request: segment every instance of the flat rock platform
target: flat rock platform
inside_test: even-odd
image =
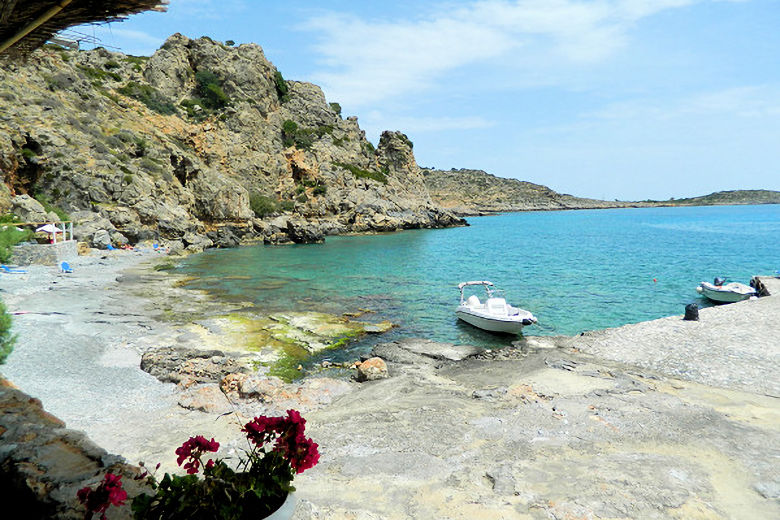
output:
[[[391,378],[368,383],[324,409],[307,415],[312,436],[321,444],[321,463],[295,480],[302,501],[298,518],[379,519],[435,518],[440,519],[780,519],[780,415],[778,360],[780,353],[780,296],[774,296],[701,310],[699,322],[687,322],[678,316],[566,338],[531,338],[511,349],[489,352],[457,362],[421,356],[426,341],[408,340],[378,348],[388,362]],[[780,280],[769,279],[768,284],[780,294]]]

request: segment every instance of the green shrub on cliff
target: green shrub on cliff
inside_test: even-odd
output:
[[[208,70],[200,70],[195,73],[196,91],[199,97],[200,105],[204,108],[215,110],[226,106],[231,102],[222,89],[222,80],[214,73]]]
[[[279,204],[273,199],[267,196],[257,193],[252,193],[250,196],[250,207],[256,216],[261,218],[279,211]]]
[[[350,172],[357,178],[368,178],[379,182],[387,185],[388,181],[386,174],[387,172],[374,171],[366,170],[354,165],[338,162],[334,162],[333,165],[344,169]]]
[[[0,364],[3,364],[13,348],[17,336],[11,334],[12,320],[10,315],[6,311],[4,304],[0,300]]]
[[[46,212],[53,212],[63,221],[69,221],[70,217],[64,210],[59,207],[52,204],[48,197],[42,194],[35,194],[34,198],[43,206]]]
[[[120,94],[140,101],[150,109],[163,115],[170,115],[176,113],[176,108],[167,98],[151,86],[141,84],[131,81],[117,90]]]
[[[309,149],[314,142],[315,138],[320,139],[326,135],[332,135],[334,128],[332,125],[321,125],[316,127],[310,128],[299,127],[298,124],[291,120],[285,120],[282,126],[282,133],[283,143],[285,147],[295,146],[302,149]]]
[[[286,103],[289,99],[289,88],[281,72],[277,70],[274,75],[274,80],[277,93],[281,103]]]

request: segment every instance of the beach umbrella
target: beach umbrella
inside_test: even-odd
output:
[[[36,229],[36,232],[42,232],[51,233],[60,232],[62,231],[55,226],[55,225],[51,224],[47,224],[45,225],[40,227]]]

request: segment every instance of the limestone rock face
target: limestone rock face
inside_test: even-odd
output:
[[[12,204],[11,211],[24,222],[43,222],[47,220],[47,213],[43,206],[36,200],[28,195],[18,195],[11,200]]]
[[[158,240],[192,251],[215,245],[226,247],[247,239],[262,238],[269,242],[317,242],[326,234],[460,225],[464,222],[432,202],[414,158],[410,141],[400,132],[384,133],[377,148],[368,142],[355,117],[343,118],[315,84],[285,80],[256,44],[229,47],[208,38],[193,39],[174,33],[151,58],[133,57],[100,49],[92,51],[68,51],[50,46],[34,53],[26,64],[0,66],[0,209],[12,207],[11,198],[38,192],[70,214],[90,212],[107,221],[76,233],[89,243],[97,230],[120,234],[129,241]],[[31,202],[17,211],[44,217]],[[266,225],[280,215],[285,217],[285,225]],[[228,225],[231,236],[214,234]]]

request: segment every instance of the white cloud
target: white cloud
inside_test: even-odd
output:
[[[674,100],[639,99],[611,104],[600,110],[582,114],[582,119],[621,120],[664,120],[708,116],[728,116],[737,118],[756,117],[771,117],[780,115],[780,85],[769,84],[735,87],[709,92],[704,92]]]
[[[459,7],[441,3],[422,18],[412,20],[376,21],[338,13],[321,14],[306,21],[298,28],[318,34],[314,50],[321,58],[321,70],[312,77],[324,86],[329,98],[338,99],[353,106],[366,105],[395,96],[430,88],[447,72],[473,64],[491,63],[497,68],[545,61],[561,65],[598,63],[607,59],[627,43],[632,26],[642,19],[664,10],[681,7],[701,0],[599,0],[587,3],[575,0],[478,0]]]

